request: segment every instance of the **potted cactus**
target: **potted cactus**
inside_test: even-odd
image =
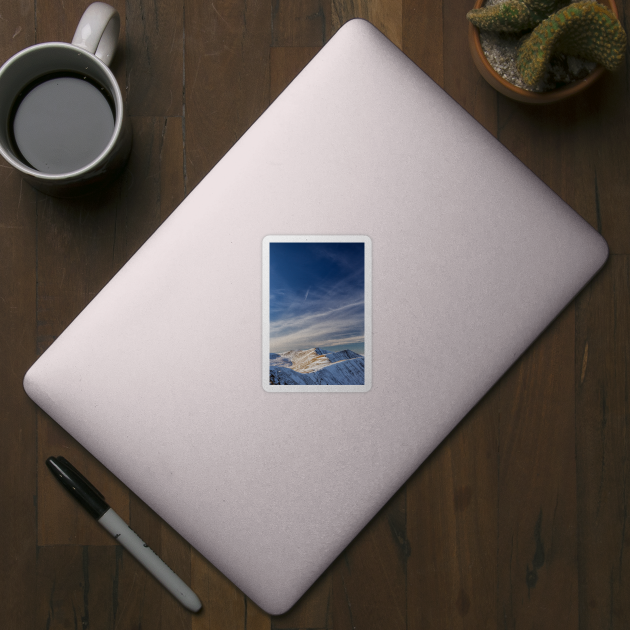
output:
[[[582,0],[569,4],[564,0],[491,0],[484,6],[484,0],[477,0],[475,8],[468,13],[470,46],[473,59],[481,74],[498,91],[517,100],[542,103],[556,101],[581,91],[598,79],[604,71],[617,69],[624,58],[627,41],[626,35],[617,17],[617,10],[613,0],[605,0],[606,6],[592,0]],[[507,63],[504,56],[500,64],[494,59],[490,42],[513,51]]]

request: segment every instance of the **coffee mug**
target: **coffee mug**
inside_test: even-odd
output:
[[[115,8],[97,1],[87,8],[80,21],[71,44],[57,42],[43,43],[26,48],[9,59],[0,69],[0,154],[34,187],[47,194],[62,197],[81,195],[109,182],[124,167],[130,151],[132,135],[130,122],[126,116],[122,94],[109,65],[116,49],[120,27],[120,17]]]

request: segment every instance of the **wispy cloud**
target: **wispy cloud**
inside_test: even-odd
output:
[[[286,286],[274,291],[270,297],[270,351],[275,352],[319,346],[332,346],[347,345],[364,342],[364,291],[361,283],[357,282],[358,274],[362,274],[363,270],[349,270],[348,274],[331,284],[309,287],[305,295],[297,294]]]

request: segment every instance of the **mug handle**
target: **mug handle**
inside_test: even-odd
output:
[[[116,9],[103,2],[95,2],[87,7],[80,20],[73,38],[72,44],[93,54],[109,66],[113,58],[116,49],[120,27],[120,17]]]

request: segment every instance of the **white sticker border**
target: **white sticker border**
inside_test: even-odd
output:
[[[369,391],[372,386],[372,241],[370,237],[365,235],[266,235],[262,243],[262,387],[266,392],[279,393],[311,392],[318,393],[361,393]],[[364,385],[273,385],[269,384],[270,360],[270,323],[269,319],[270,311],[270,281],[269,277],[270,267],[270,244],[279,242],[294,243],[324,243],[328,242],[345,243],[364,242],[364,285],[365,289],[364,300],[364,308],[365,380]]]

